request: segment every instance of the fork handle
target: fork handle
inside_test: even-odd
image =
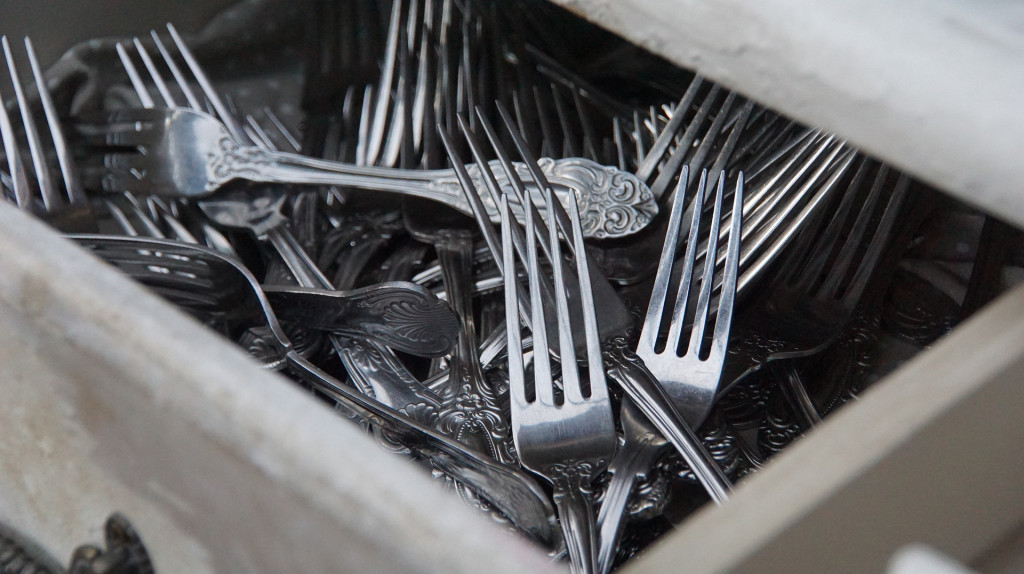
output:
[[[642,361],[628,346],[624,338],[620,337],[606,342],[604,354],[608,377],[618,383],[646,417],[679,452],[714,501],[720,505],[727,500],[732,490],[732,483],[720,468],[682,416],[674,406],[655,377],[651,374]]]
[[[667,445],[665,442],[647,439],[637,444],[627,444],[618,450],[609,467],[613,474],[601,505],[597,521],[599,532],[598,571],[602,574],[610,571],[618,544],[629,500],[639,476],[649,470],[654,461]]]
[[[223,170],[223,183],[235,177],[261,182],[330,185],[399,193],[440,202],[472,217],[473,213],[455,171],[451,169],[427,170],[413,170],[356,165],[307,157],[299,154],[270,151],[245,146],[244,153],[226,154],[227,168]],[[658,206],[649,188],[632,174],[585,159],[572,157],[559,159],[543,158],[537,163],[563,205],[567,205],[567,195],[575,189],[585,238],[604,239],[628,236],[646,227],[658,213]],[[518,175],[532,192],[539,205],[543,205],[543,199],[525,164],[513,161]],[[512,185],[497,159],[487,163],[499,186],[511,193]],[[499,222],[498,208],[488,193],[482,193],[481,198],[491,222]],[[478,165],[471,164],[466,167],[477,190],[485,189],[484,178]],[[521,209],[517,202],[512,209],[521,220]]]
[[[552,471],[554,489],[553,496],[565,541],[570,564],[570,571],[575,573],[592,574],[597,573],[597,530],[590,485],[591,473],[585,471],[575,472],[586,466],[584,462],[575,466],[566,465],[567,473],[559,475],[556,471]]]
[[[236,166],[235,171],[244,170],[245,179],[265,182],[338,186],[404,194],[439,202],[468,214],[472,213],[453,170],[437,170],[423,171],[355,165],[312,158],[297,154],[259,150],[255,157],[245,166]]]
[[[295,374],[348,409],[360,419],[384,430],[397,442],[417,453],[430,462],[432,468],[460,481],[488,500],[524,532],[545,544],[552,545],[557,543],[557,531],[554,527],[554,513],[544,492],[534,480],[518,469],[494,462],[415,420],[405,413],[398,412],[365,395],[341,383],[295,352],[288,351],[286,357]]]

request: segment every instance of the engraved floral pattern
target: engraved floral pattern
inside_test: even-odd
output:
[[[451,349],[455,345],[458,335],[458,320],[451,310],[428,293],[409,290],[394,290],[371,294],[361,301],[361,306],[373,320],[361,325],[370,336],[390,338],[397,335],[413,343],[421,343],[444,349]]]
[[[213,192],[224,184],[235,179],[244,179],[261,180],[260,175],[268,164],[266,153],[258,148],[240,145],[229,134],[223,133],[218,143],[216,151],[208,153],[206,165],[207,175],[207,192]]]
[[[576,194],[584,237],[604,239],[628,236],[645,228],[658,213],[657,203],[649,188],[632,174],[582,158],[568,158],[556,160],[544,157],[537,162],[564,206],[566,196],[572,189]],[[471,213],[458,180],[453,176],[434,180],[430,185],[434,191],[449,198],[448,203],[467,213]],[[499,186],[511,190],[509,179],[497,161],[492,161],[490,165]],[[492,221],[498,221],[498,210],[489,193],[481,193],[481,199]],[[478,167],[470,164],[467,169],[477,188],[481,190],[487,189]],[[525,164],[516,163],[517,173],[527,186],[533,181]],[[512,213],[522,219],[522,210],[518,203],[511,203]],[[543,206],[543,198],[538,191],[533,196],[539,206]]]

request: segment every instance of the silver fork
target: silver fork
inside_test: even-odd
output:
[[[27,170],[24,165],[13,125],[5,106],[0,105],[0,132],[10,174],[10,186],[15,204],[20,208],[37,214],[58,212],[76,208],[88,210],[88,203],[61,129],[54,105],[46,86],[33,46],[29,38],[25,37],[25,48],[35,84],[43,110],[52,145],[55,150],[64,190],[60,190],[47,163],[43,139],[32,115],[7,37],[3,35],[1,41],[25,133],[41,202],[37,201],[30,186]]]
[[[577,207],[572,196],[569,201],[572,235],[570,239],[578,255],[576,262],[583,311],[587,372],[586,382],[577,364],[562,270],[558,264],[552,266],[556,299],[563,399],[559,405],[555,396],[555,378],[550,360],[546,328],[534,329],[533,393],[528,392],[523,360],[519,313],[519,301],[508,197],[503,195],[500,207],[505,276],[505,296],[509,362],[511,416],[514,440],[522,465],[545,477],[554,487],[554,498],[567,546],[571,567],[580,572],[593,573],[596,568],[596,530],[591,483],[604,470],[615,451],[617,442],[613,417],[605,379],[589,277]],[[524,207],[528,258],[526,262],[533,325],[543,326],[545,312],[539,285],[543,281],[537,255],[537,242],[530,196],[526,194]],[[549,249],[559,262],[561,250],[558,227],[552,220],[549,224]],[[548,189],[546,201],[555,201]]]
[[[793,360],[817,354],[832,344],[846,326],[882,257],[884,249],[893,233],[903,200],[909,187],[909,178],[900,175],[889,189],[890,169],[863,158],[829,219],[819,219],[815,227],[808,228],[783,263],[766,297],[771,303],[758,305],[743,317],[744,335],[734,342],[734,365],[727,369],[727,382],[731,387],[744,377],[768,364],[779,370],[781,388],[804,425],[808,427],[820,423],[821,418],[793,366]],[[871,184],[867,184],[869,172],[877,170]],[[877,227],[871,227],[877,217]]]
[[[693,325],[688,339],[684,339],[684,328],[691,303],[690,292],[694,282],[694,266],[702,209],[694,209],[690,224],[681,277],[673,303],[665,345],[659,345],[659,338],[669,299],[671,275],[682,217],[682,201],[674,202],[650,302],[636,351],[647,367],[658,380],[681,414],[694,429],[700,426],[714,402],[725,358],[736,291],[743,205],[743,173],[739,174],[734,192],[725,267],[709,352],[703,352],[711,311],[711,294],[715,279],[715,265],[723,197],[725,190],[725,172],[718,179],[713,213],[703,273],[700,277],[700,289],[693,317]],[[700,178],[694,201],[697,206],[703,206],[708,174],[704,171]],[[687,173],[680,178],[680,189],[686,186]]]
[[[714,501],[720,504],[726,500],[731,489],[731,483],[695,435],[693,429],[699,428],[712,404],[722,370],[737,279],[742,205],[743,181],[741,173],[735,193],[727,256],[711,355],[702,361],[698,353],[703,339],[703,327],[698,320],[693,330],[690,348],[686,356],[675,358],[676,340],[670,333],[664,353],[650,358],[660,328],[682,222],[689,169],[684,167],[676,190],[649,310],[636,354],[630,353],[625,338],[610,341],[606,346],[605,355],[610,365],[609,376],[620,382],[630,397],[623,399],[621,420],[629,451],[621,451],[612,464],[613,476],[599,515],[600,538],[599,565],[601,573],[611,569],[630,492],[637,478],[669,443],[677,448]],[[701,209],[694,208],[688,236],[688,243],[673,322],[682,328],[695,259]],[[706,316],[715,274],[714,264],[717,241],[712,241],[706,259],[698,305],[698,317],[702,305]],[[714,217],[710,237],[717,238],[724,184],[724,171],[715,200]],[[703,173],[692,202],[697,206],[703,205],[707,180]],[[682,385],[692,385],[700,392],[677,392]],[[654,432],[655,427],[669,439],[668,443]],[[635,410],[642,411],[648,420],[636,416]]]
[[[192,244],[160,239],[80,234],[67,236],[144,284],[164,281],[167,273],[186,265],[197,265],[209,280],[204,283],[210,296],[221,305],[228,306],[263,324],[271,334],[269,341],[298,376],[364,420],[384,429],[396,440],[430,461],[433,468],[465,483],[500,509],[518,527],[532,537],[548,545],[556,544],[558,539],[553,510],[547,496],[533,478],[521,470],[494,462],[418,421],[408,414],[389,407],[376,399],[362,394],[323,371],[299,354],[281,326],[258,281],[240,261],[216,251]],[[225,282],[233,288],[224,290]]]
[[[406,170],[354,165],[307,157],[299,154],[268,151],[250,144],[242,129],[224,121],[231,115],[211,98],[220,120],[196,109],[126,109],[103,115],[94,121],[81,120],[76,127],[84,142],[100,150],[101,165],[90,165],[86,171],[105,191],[137,191],[191,197],[206,196],[235,178],[260,182],[347,186],[423,197],[471,214],[453,170]],[[566,158],[539,162],[548,181],[554,185],[561,202],[571,192],[577,195],[587,237],[610,238],[628,236],[646,227],[658,212],[657,202],[647,185],[630,173],[582,158]],[[194,70],[198,67],[183,41],[169,25],[174,42],[197,79],[205,77]],[[497,221],[497,208],[492,202],[487,208],[492,221]],[[536,181],[522,168],[523,181]],[[539,197],[538,184],[531,183],[531,191]],[[479,179],[479,166],[473,166],[470,172]]]
[[[731,485],[657,382],[626,343],[627,325],[618,329],[600,330],[604,346],[604,361],[609,374],[627,393],[647,419],[637,422],[646,426],[645,432],[654,433],[656,429],[678,450],[715,501],[723,501]],[[485,192],[474,188],[468,176],[462,175],[463,187],[468,200],[475,208],[477,222],[495,261],[504,261],[505,256],[497,234],[485,216],[478,197]],[[480,117],[480,123],[505,169],[510,170],[511,161],[486,118]],[[503,108],[499,105],[508,132],[527,165],[531,164],[526,144],[509,119]],[[633,464],[612,479],[622,482],[627,475],[633,475],[620,490],[629,493],[640,458],[620,453],[624,458],[631,458]],[[528,259],[525,236],[519,226],[512,226],[512,243],[522,260]],[[461,131],[475,158],[482,155],[481,147],[464,121],[460,121]],[[521,292],[519,308],[523,321],[528,325],[532,325],[532,301]],[[530,205],[542,247],[549,247],[543,239],[549,232],[539,212]],[[440,134],[457,172],[461,173],[462,162],[453,148],[445,131],[441,129]],[[593,271],[590,277],[595,301],[600,301],[597,281],[607,282],[599,272]],[[499,199],[500,192],[485,170],[485,180],[488,184],[487,191]],[[607,541],[602,529],[601,550],[614,545],[614,534]],[[617,510],[611,511],[617,521],[626,502],[623,498]],[[549,261],[562,263],[547,248],[544,252]],[[572,287],[577,281],[569,281],[570,299],[578,300],[581,296],[573,296]],[[498,265],[506,279],[514,271]],[[551,308],[555,304],[542,288],[541,299],[547,297]],[[610,519],[606,521],[611,533],[617,532]],[[548,325],[547,333],[557,333],[557,328]],[[525,196],[515,183],[512,190]],[[563,272],[566,276],[573,275],[571,268]],[[557,220],[559,211],[556,205],[554,211]],[[564,229],[572,229],[570,221]],[[607,312],[603,302],[599,307]],[[679,193],[680,202],[686,201]],[[685,181],[687,171],[682,174]]]

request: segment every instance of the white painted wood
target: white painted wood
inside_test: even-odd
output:
[[[552,0],[634,42],[808,124],[832,130],[867,151],[964,200],[1024,227],[1024,5],[1018,2],[959,0],[835,0],[823,2],[808,0]]]
[[[78,542],[102,542],[100,527],[110,511],[119,510],[130,516],[153,552],[158,572],[541,572],[554,570],[540,550],[473,513],[416,467],[378,446],[374,440],[284,379],[259,369],[243,352],[6,203],[0,206],[0,520],[29,534],[65,562]]]
[[[675,571],[683,563],[687,572],[784,572],[788,573],[881,572],[892,553],[908,543],[923,542],[962,562],[972,563],[1024,521],[1024,504],[1020,477],[1024,475],[1024,425],[1020,424],[1024,398],[1024,286],[1010,292],[869,391],[863,399],[828,418],[823,425],[773,459],[763,471],[740,485],[734,497],[725,506],[705,509],[659,542],[657,546],[626,570],[632,574]]]

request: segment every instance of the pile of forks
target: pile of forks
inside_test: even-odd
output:
[[[0,109],[4,163],[0,186],[5,200],[48,221],[72,240],[243,347],[265,368],[283,372],[338,412],[361,423],[384,445],[430,468],[464,501],[544,545],[578,572],[609,572],[706,500],[726,504],[735,483],[864,389],[879,337],[899,335],[899,328],[882,333],[890,286],[931,208],[927,189],[824,132],[803,127],[710,81],[658,62],[631,71],[615,48],[607,50],[609,76],[601,77],[552,32],[570,17],[527,2],[507,6],[472,0],[395,0],[390,3],[315,1],[302,89],[303,122],[284,120],[272,101],[244,110],[228,84],[211,75],[175,28],[117,43],[109,62],[124,78],[99,110],[58,110],[27,38],[23,57],[3,38],[12,103]],[[573,22],[590,39],[601,33]]]

